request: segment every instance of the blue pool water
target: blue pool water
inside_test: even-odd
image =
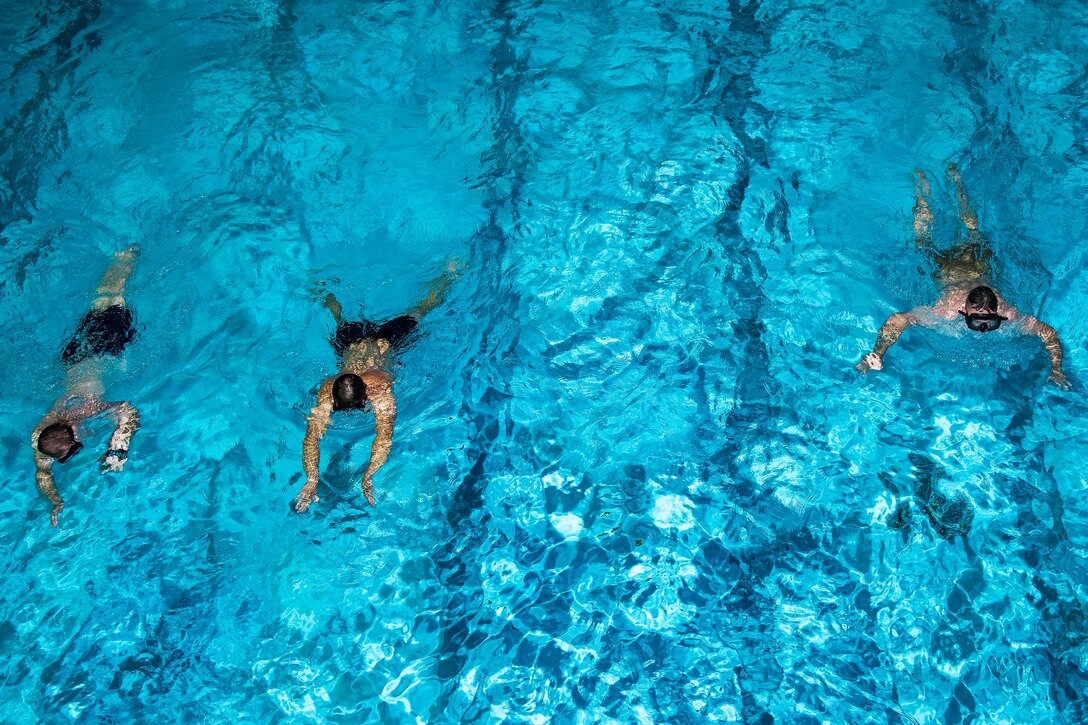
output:
[[[0,2],[0,226],[4,497],[0,505],[0,722],[635,723],[774,722],[1088,722],[1088,504],[1084,297],[1086,293],[1088,16],[1079,2],[459,2]],[[932,301],[937,292],[911,239],[912,168],[931,173],[938,240],[956,235],[955,205],[943,171],[956,160],[1000,262],[997,284],[1014,304],[1054,325],[1064,341],[1073,392],[1045,386],[1047,363],[1038,341],[906,334],[880,373],[861,378],[852,370],[888,313]],[[58,470],[66,507],[55,531],[34,482],[28,434],[63,387],[58,351],[86,307],[112,252],[134,241],[144,250],[128,292],[142,334],[107,380],[111,398],[132,400],[144,419],[125,472],[103,477],[88,453]],[[449,255],[468,267],[396,369],[400,411],[392,461],[377,475],[378,508],[367,508],[358,489],[373,430],[368,419],[348,416],[324,438],[323,499],[305,516],[287,509],[301,482],[301,440],[317,383],[336,368],[316,287],[381,318],[411,306]],[[106,422],[87,447],[105,446]]]

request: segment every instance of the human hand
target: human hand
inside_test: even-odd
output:
[[[50,515],[51,527],[57,527],[59,514],[63,509],[63,502],[59,502],[54,505]]]
[[[860,373],[864,374],[870,370],[881,371],[883,366],[881,356],[874,352],[870,352],[864,356],[860,362],[855,367]]]
[[[313,482],[305,484],[294,501],[294,507],[296,512],[301,513],[305,513],[311,504],[318,501],[317,490],[317,482]]]
[[[1072,384],[1061,370],[1054,370],[1048,375],[1048,380],[1054,383],[1063,390],[1071,390]]]
[[[376,506],[376,499],[375,501],[372,479],[370,476],[364,476],[362,483],[362,489],[364,495],[371,506]]]
[[[122,471],[127,458],[127,452],[111,449],[100,458],[100,469],[101,473],[116,472]]]

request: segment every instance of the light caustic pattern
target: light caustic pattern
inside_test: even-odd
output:
[[[1069,722],[1087,719],[1084,618],[1088,517],[1082,365],[1086,164],[1083,98],[1088,26],[1077,3],[606,3],[65,3],[3,5],[0,212],[5,473],[0,719],[6,722],[624,722]],[[60,469],[66,507],[56,531],[35,488],[27,435],[62,385],[57,352],[82,313],[111,252],[135,240],[144,250],[128,291],[141,334],[107,381],[113,398],[133,400],[144,421],[124,474],[101,476],[87,453]],[[1073,393],[1045,387],[1046,360],[1038,341],[908,332],[878,372],[861,379],[853,369],[888,313],[930,302],[937,292],[911,238],[912,168],[930,172],[938,244],[955,240],[958,222],[943,166],[957,160],[999,262],[997,283],[1015,305],[1055,325],[1065,342]],[[467,270],[396,367],[400,411],[392,459],[377,477],[378,508],[367,508],[358,487],[373,428],[364,416],[345,416],[324,439],[322,500],[303,517],[287,510],[301,483],[301,439],[316,383],[334,369],[324,292],[380,320],[410,307],[449,255],[465,259]]]

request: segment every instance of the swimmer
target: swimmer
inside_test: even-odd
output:
[[[937,327],[950,324],[959,317],[971,332],[988,333],[1004,327],[1016,333],[1034,335],[1040,338],[1050,359],[1051,369],[1048,379],[1066,391],[1072,386],[1062,370],[1063,354],[1061,343],[1053,328],[1031,316],[1020,313],[1006,302],[992,286],[990,280],[992,251],[983,235],[979,232],[977,216],[971,208],[961,177],[955,164],[949,162],[947,174],[955,189],[960,219],[967,231],[967,240],[939,253],[931,241],[933,218],[927,198],[930,193],[929,181],[923,171],[916,170],[913,222],[916,246],[934,259],[937,266],[937,280],[941,288],[940,298],[931,306],[920,306],[908,312],[895,313],[886,320],[880,329],[873,351],[865,355],[855,368],[863,374],[870,370],[881,370],[885,354],[907,328],[914,325]]]
[[[379,324],[367,320],[347,321],[342,318],[342,307],[333,294],[327,294],[324,304],[333,316],[337,326],[331,342],[341,362],[339,373],[324,380],[316,394],[316,404],[311,410],[303,443],[303,466],[307,481],[294,501],[295,511],[304,512],[318,499],[317,488],[319,479],[320,441],[331,422],[331,414],[336,411],[362,409],[369,401],[375,417],[375,436],[369,461],[362,479],[363,494],[371,506],[375,505],[373,477],[388,459],[391,450],[397,403],[393,394],[393,379],[388,369],[392,354],[404,346],[424,316],[443,301],[451,283],[459,274],[459,264],[450,260],[444,273],[430,283],[427,296],[408,313]]]
[[[120,472],[124,467],[132,437],[139,426],[139,413],[129,402],[110,402],[103,399],[102,372],[109,359],[119,357],[136,335],[133,313],[123,298],[124,288],[140,250],[135,244],[115,254],[112,263],[102,279],[90,311],[82,318],[76,331],[62,350],[61,360],[67,371],[65,391],[33,431],[32,440],[38,488],[53,505],[50,516],[52,526],[56,528],[64,503],[55,486],[52,463],[65,463],[83,448],[82,422],[102,414],[110,415],[118,423],[109,440],[107,451],[100,459],[101,472]]]

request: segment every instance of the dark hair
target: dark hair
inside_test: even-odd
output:
[[[967,298],[968,305],[980,309],[987,311],[996,311],[998,306],[998,301],[996,295],[993,290],[985,286],[979,286],[970,291]]]
[[[40,434],[37,441],[37,448],[42,454],[54,458],[59,458],[65,455],[76,441],[73,429],[65,423],[54,423],[45,428]]]
[[[354,408],[363,408],[367,399],[365,382],[357,375],[348,373],[338,377],[333,384],[333,409],[338,410]]]

